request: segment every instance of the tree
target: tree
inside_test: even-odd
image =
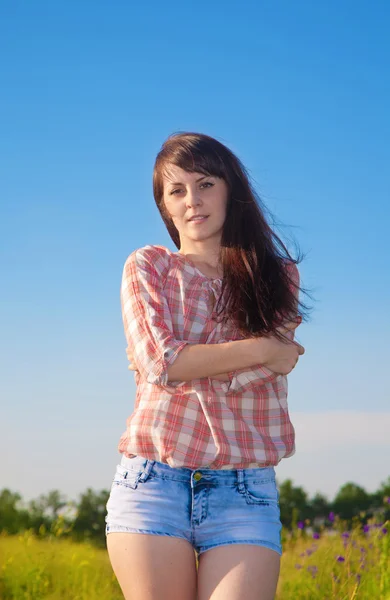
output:
[[[25,528],[28,524],[29,517],[27,511],[17,508],[21,501],[21,496],[17,493],[12,492],[8,489],[3,489],[0,493],[0,531],[4,531],[10,534],[14,534]]]
[[[332,504],[334,512],[339,515],[341,519],[351,520],[355,516],[359,515],[360,511],[365,511],[370,507],[371,501],[370,495],[360,486],[352,482],[349,482],[341,487]]]
[[[303,520],[307,517],[309,508],[307,494],[302,487],[294,487],[291,480],[287,478],[279,487],[279,492],[280,496],[279,500],[280,508],[281,521],[284,526],[290,528],[293,523],[293,512],[294,508],[298,520]]]
[[[307,517],[313,520],[317,517],[318,518],[326,518],[330,511],[330,504],[327,498],[323,495],[317,492],[314,497],[310,500],[309,505],[307,511]]]
[[[105,522],[106,504],[108,500],[109,493],[106,489],[99,492],[95,492],[89,487],[87,491],[80,496],[80,500],[77,506],[77,514],[74,522],[73,531],[74,537],[79,540],[86,538],[91,538],[97,541],[104,543],[105,537]]]

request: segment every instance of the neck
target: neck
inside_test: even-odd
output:
[[[190,245],[181,244],[180,250],[178,251],[179,253],[189,257],[193,262],[206,264],[212,268],[217,268],[219,263],[219,258],[220,244],[215,244],[193,243]]]

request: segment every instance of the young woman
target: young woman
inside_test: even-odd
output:
[[[121,291],[122,312],[127,343],[127,353],[137,386],[135,408],[118,445],[122,458],[116,470],[107,507],[107,547],[113,568],[126,600],[271,600],[275,597],[281,554],[279,495],[275,480],[275,465],[294,453],[294,429],[290,421],[287,403],[287,374],[294,368],[305,349],[293,340],[295,329],[302,320],[298,306],[299,278],[295,260],[268,225],[242,163],[227,147],[207,135],[181,132],[168,138],[157,157],[154,170],[154,199],[178,252],[159,245],[148,245],[132,253],[125,262]]]

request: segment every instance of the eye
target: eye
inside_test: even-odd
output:
[[[204,182],[201,186],[201,188],[204,184],[204,186],[208,186],[213,187],[214,185],[214,183],[210,182]]]
[[[180,192],[183,190],[179,189],[174,189],[176,190],[172,190],[170,193],[170,195],[174,195],[178,192]]]

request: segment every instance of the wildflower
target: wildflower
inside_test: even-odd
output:
[[[309,555],[313,554],[314,551],[311,549],[307,549],[306,552],[307,556],[311,556]]]
[[[360,583],[361,579],[361,574],[357,574],[356,577],[358,583]]]
[[[342,537],[346,539],[350,537],[350,533],[348,532],[343,532],[342,535]]]
[[[368,525],[364,525],[363,528],[363,532],[365,533],[369,532],[370,528],[370,526]]]
[[[383,535],[386,535],[388,530],[386,529],[388,528],[383,527],[381,531],[382,531]]]
[[[318,539],[320,538],[320,534],[316,532],[313,533],[313,537],[314,539]]]
[[[386,501],[389,505],[390,503],[390,496],[386,497],[385,498],[385,503]]]
[[[335,518],[335,516],[334,512],[330,512],[328,517],[329,521],[334,522]]]
[[[345,557],[344,557],[340,555],[337,557],[337,561],[340,562],[345,562]]]
[[[304,567],[301,566],[303,565],[297,564],[295,566],[296,569],[300,569]]]
[[[310,565],[312,566],[308,566],[307,569],[310,573],[311,572],[313,578],[315,578],[318,572],[318,567],[314,565]]]
[[[303,528],[304,530],[305,525],[303,521],[299,521],[297,524],[297,527],[302,530]]]

